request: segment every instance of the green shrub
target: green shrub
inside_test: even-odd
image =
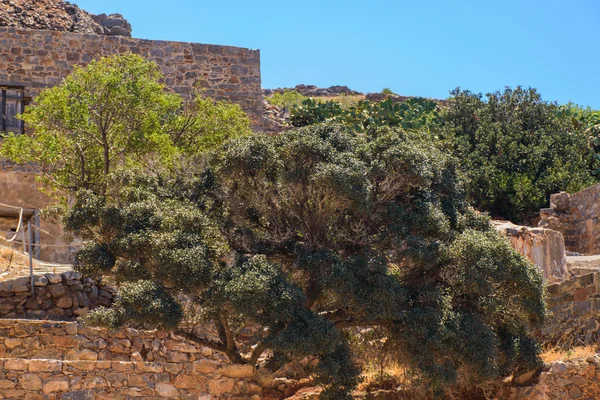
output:
[[[492,216],[505,218],[515,222],[526,222],[537,215],[540,208],[547,206],[550,194],[564,190],[574,192],[595,183],[596,179],[592,175],[594,161],[588,146],[589,134],[584,126],[575,122],[567,112],[556,104],[544,101],[536,90],[518,87],[514,90],[507,88],[502,92],[491,93],[485,96],[458,89],[454,90],[444,117],[446,122],[443,136],[452,151],[462,163],[462,168],[468,178],[467,189],[470,197],[477,209],[490,212]]]
[[[271,97],[267,97],[267,101],[272,104],[281,108],[285,109],[290,110],[296,106],[298,106],[303,103],[307,98],[300,93],[294,90],[285,90],[282,92],[275,92]]]
[[[387,126],[394,127],[398,126],[407,129],[434,129],[442,125],[443,121],[439,113],[437,105],[434,101],[422,98],[412,98],[401,103],[388,99],[378,102],[373,102],[366,100],[359,101],[357,104],[344,109],[336,101],[319,102],[312,99],[305,100],[301,106],[293,109],[291,115],[291,122],[293,126],[302,127],[326,121],[345,124],[358,131],[364,131],[372,127],[380,127]]]

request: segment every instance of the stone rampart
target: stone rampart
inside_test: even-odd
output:
[[[0,318],[12,318],[20,316],[26,316],[30,318],[54,318],[65,319],[74,318],[85,315],[92,309],[98,306],[111,306],[115,293],[113,289],[103,285],[99,279],[88,277],[84,277],[78,272],[71,271],[61,274],[50,274],[34,276],[34,295],[31,291],[31,285],[29,276],[13,280],[0,282]]]
[[[259,51],[233,47],[190,43],[136,39],[124,37],[53,31],[40,31],[0,27],[0,85],[20,87],[24,87],[28,96],[36,96],[42,88],[58,85],[71,71],[74,65],[85,65],[94,59],[103,56],[129,52],[141,55],[157,63],[165,76],[165,84],[174,91],[183,95],[190,92],[197,84],[205,89],[205,94],[216,99],[225,99],[240,104],[250,116],[257,127],[261,125],[262,115],[262,98]]]
[[[546,288],[548,293],[547,300],[548,308],[551,315],[540,333],[545,344],[556,344],[564,346],[578,345],[600,341],[600,271],[571,279],[562,283],[551,285]]]

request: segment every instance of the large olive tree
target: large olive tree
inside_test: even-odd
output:
[[[500,376],[516,368],[537,364],[538,348],[527,329],[541,324],[545,313],[542,279],[537,270],[492,229],[487,219],[474,212],[467,203],[457,172],[457,160],[438,150],[424,134],[388,128],[371,130],[362,135],[340,125],[322,124],[291,131],[275,137],[256,135],[230,141],[202,169],[191,164],[177,172],[127,173],[112,177],[116,189],[107,194],[82,189],[64,220],[67,228],[83,237],[89,245],[77,255],[76,268],[84,272],[115,276],[121,296],[112,309],[99,309],[87,318],[91,322],[112,326],[127,324],[168,329],[227,355],[233,362],[254,364],[268,354],[267,366],[288,360],[312,357],[316,380],[326,388],[326,398],[345,399],[355,385],[358,372],[352,361],[345,330],[355,327],[377,327],[385,332],[387,349],[397,359],[421,371],[437,388],[454,381],[460,369],[482,379]],[[183,328],[183,321],[212,321],[218,334],[213,337]],[[250,323],[259,326],[250,343],[237,340],[240,328]]]

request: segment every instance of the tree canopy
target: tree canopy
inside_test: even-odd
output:
[[[87,318],[93,322],[115,327],[127,323],[175,330],[180,334],[228,355],[233,362],[254,364],[264,352],[271,352],[270,362],[312,357],[318,361],[313,371],[331,399],[346,398],[356,382],[357,374],[344,330],[353,327],[378,327],[386,332],[388,350],[440,387],[455,380],[458,370],[466,368],[482,379],[502,375],[519,366],[530,366],[538,362],[536,345],[526,329],[541,324],[545,310],[540,272],[493,230],[487,220],[470,209],[458,177],[456,160],[435,147],[427,136],[389,128],[375,129],[361,136],[343,125],[321,124],[270,137],[257,134],[227,142],[220,153],[203,168],[172,173],[119,174],[113,187],[121,188],[107,197],[86,189],[78,192],[77,200],[64,219],[67,228],[84,238],[89,245],[77,255],[76,268],[83,272],[113,275],[120,284],[121,300],[111,309],[98,309]],[[213,321],[220,338],[201,337],[180,327],[188,319]],[[249,322],[262,327],[249,344],[236,340],[237,331]]]

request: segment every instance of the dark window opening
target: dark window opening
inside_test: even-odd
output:
[[[1,122],[0,131],[4,132],[24,133],[24,124],[22,120],[16,118],[17,115],[23,113],[24,103],[24,90],[21,88],[14,88],[0,87],[1,102],[0,109],[0,124]]]

